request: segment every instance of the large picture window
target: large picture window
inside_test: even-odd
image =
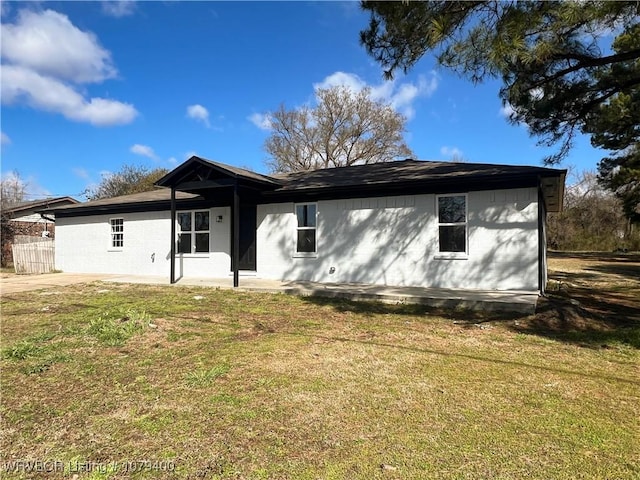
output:
[[[296,204],[297,230],[296,253],[316,253],[316,222],[317,204]]]
[[[115,218],[110,220],[110,247],[113,248],[119,249],[123,248],[124,244],[124,222],[122,218]]]
[[[192,253],[205,253],[209,252],[210,236],[210,215],[209,211],[194,211],[190,212],[178,212],[177,216],[178,226],[177,253],[189,254]]]
[[[444,253],[463,254],[467,254],[467,207],[466,203],[467,199],[466,195],[437,196],[439,240],[439,252]]]

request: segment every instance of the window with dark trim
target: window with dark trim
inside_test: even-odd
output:
[[[447,195],[437,197],[438,224],[439,253],[463,254],[467,253],[467,195]]]
[[[317,206],[314,202],[309,204],[300,204],[296,205],[297,228],[296,247],[296,253],[315,253],[317,248],[316,241],[316,222]]]
[[[178,226],[177,253],[189,254],[192,253],[208,253],[210,242],[210,211],[192,211],[190,212],[177,212],[177,218]]]
[[[115,218],[110,220],[110,233],[111,239],[110,244],[111,248],[123,248],[124,244],[124,223],[123,218]]]

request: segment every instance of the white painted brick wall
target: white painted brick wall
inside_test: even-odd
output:
[[[469,250],[467,259],[439,259],[435,195],[404,196],[318,201],[317,254],[314,258],[300,258],[295,255],[296,221],[293,203],[259,205],[257,209],[257,273],[259,277],[283,280],[308,280],[322,282],[358,282],[386,285],[536,291],[538,286],[537,192],[535,188],[468,192],[468,222]],[[56,267],[66,272],[109,273],[169,276],[170,213],[166,211],[117,215],[59,218],[56,223]],[[211,208],[211,250],[210,254],[178,255],[175,269],[178,277],[227,277],[230,272],[230,208]],[[109,248],[110,234],[109,218],[124,217],[124,249],[114,252]],[[218,215],[223,215],[223,223],[214,221]]]
[[[328,282],[356,282],[404,286],[419,286],[449,288],[538,290],[537,255],[537,194],[535,188],[496,191],[472,192],[468,193],[468,219],[469,253],[467,259],[438,259],[438,233],[435,195],[424,195],[324,201],[318,202],[317,255],[313,258],[296,258],[295,251],[296,220],[293,203],[258,206],[258,275],[266,278]]]
[[[89,273],[103,273],[170,276],[170,211],[159,212],[135,213],[64,218],[56,219],[56,268],[66,272]],[[176,255],[176,274],[178,278],[182,276],[219,278],[228,276],[230,272],[230,209],[226,207],[210,209],[210,254]],[[124,247],[120,249],[110,248],[110,218],[124,218]],[[223,215],[223,221],[219,224],[215,220],[218,215]]]

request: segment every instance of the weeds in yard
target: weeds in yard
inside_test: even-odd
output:
[[[148,324],[150,318],[146,312],[140,312],[130,309],[123,312],[110,312],[91,320],[87,329],[87,334],[94,337],[101,343],[108,346],[121,346],[130,338],[137,333],[142,331]]]
[[[68,361],[69,356],[63,352],[55,351],[54,345],[48,342],[56,336],[45,332],[20,341],[2,351],[2,358],[22,363],[20,370],[25,374],[29,375],[41,373],[47,370],[53,365],[57,363]]]
[[[88,325],[84,327],[76,325],[64,327],[60,326],[57,333],[45,331],[17,342],[13,345],[2,350],[1,358],[24,363],[20,367],[21,372],[28,375],[43,373],[55,364],[69,361],[71,357],[65,350],[67,346],[64,341],[74,337],[85,336],[93,337],[105,346],[121,346],[130,338],[137,333],[141,332],[149,322],[149,316],[143,311],[139,312],[132,309],[121,312],[107,312],[90,321]],[[59,341],[53,343],[54,339]]]
[[[219,364],[207,369],[203,368],[190,372],[184,377],[187,385],[194,387],[204,387],[209,386],[219,377],[223,376],[230,370],[230,366],[226,364]]]
[[[14,345],[2,351],[2,357],[6,359],[17,360],[26,360],[26,359],[40,356],[44,350],[43,346],[37,345],[32,341],[28,340],[23,340],[18,342]]]

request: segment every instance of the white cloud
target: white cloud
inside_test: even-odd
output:
[[[11,140],[9,136],[3,132],[0,132],[0,144],[3,145],[7,145],[11,144]]]
[[[339,71],[327,76],[322,82],[313,84],[314,90],[322,89],[326,89],[338,86],[344,86],[357,93],[368,85],[357,75]]]
[[[454,146],[454,147],[443,146],[442,148],[441,146],[440,153],[444,156],[449,157],[453,159],[458,159],[462,158],[463,154],[461,150]]]
[[[415,115],[415,110],[413,106],[414,101],[421,97],[430,97],[438,89],[438,78],[436,73],[432,71],[429,77],[423,75],[419,75],[417,83],[408,82],[400,83],[396,80],[385,81],[377,85],[369,85],[365,81],[355,74],[338,71],[328,76],[321,82],[313,85],[315,90],[329,88],[337,86],[344,86],[356,93],[368,87],[371,91],[370,96],[373,100],[389,103],[395,110],[401,113],[411,120]]]
[[[106,15],[118,18],[131,15],[135,12],[136,6],[135,1],[131,0],[117,0],[113,1],[102,1],[102,10]]]
[[[87,99],[70,86],[56,79],[39,74],[26,68],[10,65],[2,65],[2,82],[0,86],[0,93],[2,97],[2,103],[8,104],[17,103],[23,101],[33,108],[58,113],[71,120],[85,122],[98,126],[105,126],[130,123],[136,117],[137,112],[133,105],[99,97]]]
[[[167,163],[172,166],[174,166],[178,164],[178,160],[174,157],[169,157],[171,158],[167,159]]]
[[[197,152],[195,151],[189,151],[184,154],[184,160],[187,160],[193,156],[198,156]]]
[[[153,160],[158,160],[158,156],[157,156],[152,148],[146,145],[135,144],[130,148],[130,152],[138,155],[147,157]]]
[[[254,113],[248,117],[249,122],[250,120],[254,125],[262,130],[271,130],[272,126],[271,119],[268,114]]]
[[[20,10],[16,24],[2,24],[2,44],[1,49],[2,57],[15,65],[19,65],[50,76],[79,83],[93,83],[117,76],[117,71],[112,62],[110,52],[102,47],[93,33],[81,31],[71,23],[67,16],[51,10],[40,12]]]
[[[84,180],[90,180],[90,175],[89,173],[86,169],[79,167],[72,169],[73,174],[80,178]]]
[[[208,128],[210,126],[209,121],[209,113],[206,108],[199,104],[195,104],[187,107],[187,116],[198,121],[202,121]]]
[[[15,24],[2,24],[1,54],[3,58],[1,92],[2,104],[24,103],[33,108],[60,114],[71,120],[88,123],[98,126],[106,126],[130,123],[138,114],[133,105],[114,100],[97,97],[91,98],[80,92],[74,84],[97,83],[116,76],[117,72],[111,61],[111,54],[99,44],[94,34],[82,31],[73,25],[66,16],[50,10],[39,12],[21,10]]]
[[[389,104],[393,109],[402,114],[410,120],[415,116],[414,104],[417,99],[423,97],[430,97],[437,90],[439,82],[436,72],[431,71],[429,76],[419,75],[417,82],[405,82],[401,83],[396,80],[386,81],[376,85],[369,84],[356,74],[338,71],[326,77],[321,82],[313,84],[314,91],[340,86],[346,87],[354,93],[358,93],[366,88],[370,88],[370,98],[375,101],[382,101]],[[263,130],[272,130],[271,120],[268,114],[254,113],[246,118],[257,127]]]

